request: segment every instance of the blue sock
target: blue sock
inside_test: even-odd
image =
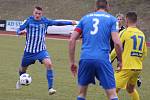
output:
[[[81,97],[79,96],[78,95],[77,100],[87,100],[83,97]]]
[[[48,87],[49,89],[53,87],[53,76],[54,78],[53,74],[53,70],[47,70],[47,75]]]
[[[118,100],[118,97],[114,97],[116,98],[112,98],[111,100]]]

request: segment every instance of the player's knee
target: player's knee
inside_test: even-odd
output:
[[[133,93],[134,91],[134,86],[127,86],[126,90],[127,90],[128,93]]]
[[[47,69],[52,69],[52,64],[51,63],[47,63],[46,66]]]
[[[52,64],[48,62],[46,65],[46,66],[51,67],[52,67]]]
[[[52,67],[52,63],[51,63],[50,59],[44,59],[43,61],[44,65],[48,68],[51,68]]]

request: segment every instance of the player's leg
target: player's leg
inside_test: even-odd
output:
[[[95,63],[97,67],[96,68],[96,75],[97,79],[101,82],[101,86],[104,88],[106,93],[109,100],[118,100],[117,94],[116,91],[116,86],[115,81],[113,68],[110,62],[108,61],[110,60],[105,59],[101,59],[101,60]]]
[[[26,71],[29,65],[36,63],[34,62],[36,61],[32,58],[31,54],[25,52],[22,58],[21,66],[19,68],[19,76],[20,76],[24,73],[26,73]],[[20,89],[22,86],[20,83],[19,79],[16,84],[16,89]]]
[[[77,98],[77,100],[87,100],[85,99],[86,97],[88,86],[79,86],[79,94]]]
[[[127,92],[128,92],[132,99],[133,100],[140,100],[139,95],[136,89],[135,90],[135,85],[129,84],[128,84],[126,88]]]
[[[107,95],[107,96],[109,99],[110,100],[118,100],[117,93],[116,92],[116,88],[111,88],[113,89],[105,89],[105,91]]]
[[[26,73],[27,67],[21,67],[23,66],[19,67],[19,76],[20,76],[24,73]],[[22,84],[21,86],[19,79],[16,84],[16,89],[18,89],[22,88]]]
[[[52,66],[52,63],[50,59],[51,58],[46,58],[42,61],[46,68],[46,75],[48,83],[49,95],[51,95],[57,92],[56,91],[56,90],[53,89],[54,73]]]
[[[131,70],[122,70],[119,72],[116,71],[115,74],[116,88],[117,96],[119,92],[121,89],[126,89],[126,85],[130,77],[130,73],[128,72]]]
[[[79,94],[77,98],[77,100],[86,100],[86,95],[88,87],[88,84],[93,83],[95,83],[95,66],[92,64],[94,64],[93,60],[82,60],[84,59],[80,60],[79,65],[78,74],[78,78],[79,90]]]
[[[136,89],[135,88],[139,74],[142,72],[140,71],[132,71],[131,69],[132,76],[128,82],[127,85],[126,89],[127,91],[130,95],[132,99],[133,100],[140,100],[139,95]]]
[[[19,73],[20,77],[24,72],[25,74],[28,67],[27,65],[26,67],[20,66],[19,69]]]
[[[46,68],[46,75],[48,83],[49,95],[50,93],[50,95],[55,93],[57,91],[53,89],[54,73],[52,66],[52,63],[50,59],[51,58],[46,58],[42,61]]]
[[[118,94],[121,89],[122,88],[117,88],[116,86],[116,93]]]
[[[118,94],[121,89],[122,88],[117,88],[116,86],[116,91],[118,98],[119,100],[119,98]]]
[[[57,92],[55,91],[57,90],[53,89],[54,73],[52,65],[52,62],[47,51],[41,51],[43,52],[39,53],[39,55],[38,55],[40,59],[39,58],[40,62],[42,62],[46,68],[46,75],[48,83],[49,95],[51,95]]]

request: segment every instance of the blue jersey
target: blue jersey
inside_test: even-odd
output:
[[[24,51],[26,52],[33,53],[37,53],[41,51],[46,50],[45,37],[45,36],[47,29],[48,26],[57,25],[57,26],[62,25],[72,25],[72,22],[60,21],[58,21],[50,20],[44,17],[40,17],[42,18],[39,20],[35,20],[33,16],[30,16],[24,23],[24,24],[20,26],[20,27],[17,31],[18,36],[20,31],[25,29],[27,30],[26,37],[26,43]]]
[[[118,23],[116,18],[106,12],[98,12],[100,11],[88,14],[81,19],[75,30],[75,31],[80,32],[82,32],[82,42],[81,55],[80,59],[102,59],[108,57],[109,57],[110,46],[110,42],[111,32],[118,32]]]

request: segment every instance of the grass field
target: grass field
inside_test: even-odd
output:
[[[21,37],[3,36],[0,36],[0,100],[76,100],[77,92],[76,79],[71,76],[70,69],[68,63],[68,42],[63,40],[56,40],[48,39],[47,42],[47,46],[48,50],[51,55],[53,63],[53,65],[55,69],[55,87],[57,91],[56,95],[49,96],[48,94],[47,87],[47,83],[45,75],[45,67],[37,62],[29,68],[28,72],[32,77],[33,81],[31,85],[25,87],[20,90],[16,90],[15,87],[16,82],[18,78],[18,72],[17,74],[18,67],[20,63],[25,41],[25,37]],[[141,88],[138,88],[140,95],[141,100],[149,100],[150,90],[149,92],[150,87],[149,82],[150,84],[149,72],[150,74],[150,56],[149,54],[147,58],[144,62],[144,69],[142,75],[142,77],[143,83]],[[103,90],[99,88],[98,84],[94,86],[90,85],[88,92],[87,100],[107,100]],[[127,95],[125,91],[122,91],[119,95],[122,99],[120,100],[130,100],[128,94]],[[79,54],[80,42],[77,48],[77,59],[79,58]],[[150,51],[150,49],[147,50]]]

